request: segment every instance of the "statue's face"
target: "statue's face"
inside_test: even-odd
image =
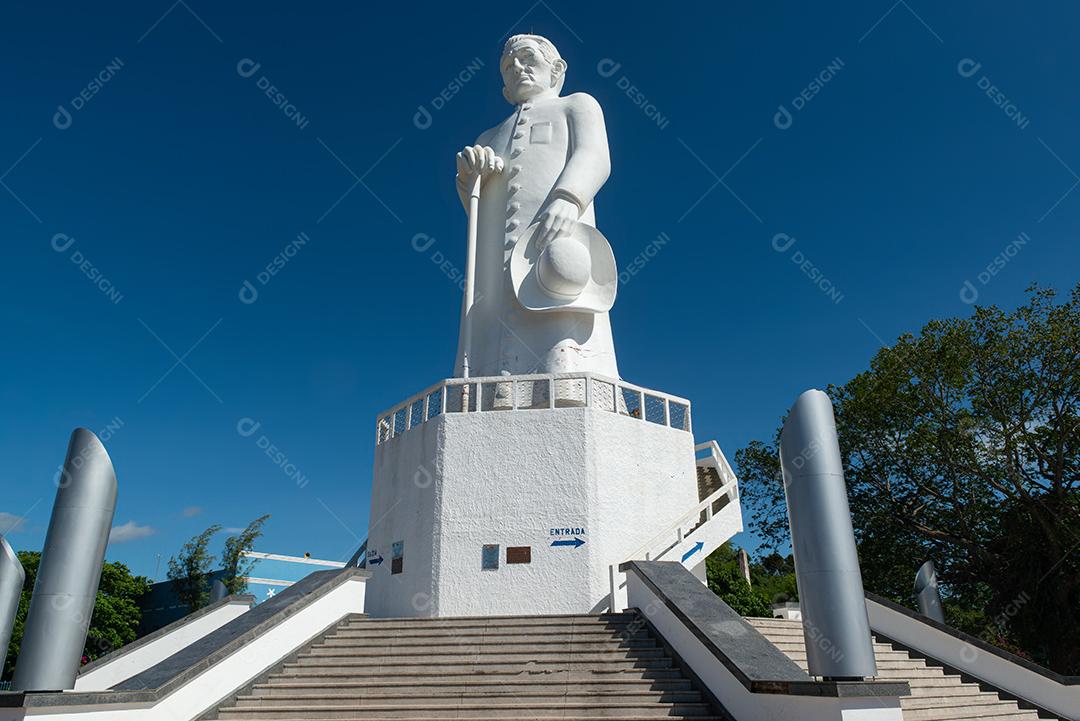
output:
[[[517,104],[536,97],[546,92],[556,94],[555,86],[564,64],[559,59],[553,63],[546,61],[538,46],[533,40],[525,40],[515,44],[502,58],[500,68],[504,84],[504,94],[510,102]]]

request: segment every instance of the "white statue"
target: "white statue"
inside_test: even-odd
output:
[[[609,244],[595,228],[593,198],[610,174],[610,162],[603,114],[596,100],[583,92],[561,97],[567,65],[550,41],[535,35],[516,35],[505,43],[500,64],[505,99],[516,107],[512,114],[457,155],[457,188],[468,210],[470,189],[479,174],[480,188],[475,251],[474,304],[469,313],[472,339],[467,341],[465,310],[454,375],[462,376],[464,351],[468,350],[469,376],[589,371],[617,378],[618,374],[608,312],[614,300],[617,276]]]

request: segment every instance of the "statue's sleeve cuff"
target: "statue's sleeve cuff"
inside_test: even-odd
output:
[[[551,194],[553,198],[559,198],[570,201],[578,207],[579,213],[579,218],[585,213],[586,205],[579,197],[569,190],[564,188],[555,188]]]

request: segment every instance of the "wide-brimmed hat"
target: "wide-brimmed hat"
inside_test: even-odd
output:
[[[569,234],[559,236],[542,249],[538,248],[539,223],[532,225],[523,233],[513,249],[510,264],[511,280],[516,297],[524,308],[537,312],[571,310],[598,313],[607,312],[613,306],[617,289],[617,269],[612,249],[603,234],[592,226],[577,222]]]

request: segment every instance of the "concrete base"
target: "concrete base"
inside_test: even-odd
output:
[[[365,611],[373,617],[403,617],[587,613],[606,609],[611,564],[623,561],[654,536],[669,527],[698,502],[692,433],[592,407],[446,413],[379,444],[376,448],[368,552],[370,578]]]

